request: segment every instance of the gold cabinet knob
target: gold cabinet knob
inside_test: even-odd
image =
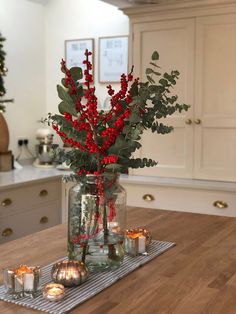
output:
[[[39,194],[40,197],[44,197],[48,195],[48,191],[45,189],[44,189],[40,191]]]
[[[4,199],[1,203],[1,206],[5,207],[11,205],[12,204],[12,200],[9,198]]]
[[[228,204],[226,202],[219,200],[218,200],[214,202],[213,205],[215,207],[220,208],[218,209],[228,208]]]
[[[12,235],[13,234],[13,230],[11,228],[7,228],[3,230],[2,235],[3,237],[7,237]]]
[[[144,194],[146,195],[142,195],[144,196],[142,197],[144,201],[150,202],[155,200],[154,196],[150,194]]]
[[[44,224],[48,223],[49,220],[48,217],[44,216],[42,218],[41,216],[40,223],[40,224]]]
[[[195,121],[194,119],[194,123],[198,125],[201,124],[201,120],[200,119],[196,119]]]
[[[192,124],[192,120],[190,119],[186,119],[185,122],[185,124],[190,125]]]

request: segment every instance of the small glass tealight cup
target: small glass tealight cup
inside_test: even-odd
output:
[[[64,298],[65,294],[65,290],[63,285],[61,284],[54,283],[50,283],[46,285],[43,290],[43,297],[49,301],[59,301]]]

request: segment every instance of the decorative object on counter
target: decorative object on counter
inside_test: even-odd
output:
[[[19,265],[21,266],[15,269],[4,269],[3,272],[5,291],[9,294],[15,299],[27,296],[35,297],[40,290],[41,288],[41,271],[40,267],[31,267],[24,265]]]
[[[148,256],[144,256],[140,255],[135,258],[125,255],[124,261],[121,266],[121,267],[113,271],[107,272],[102,272],[90,274],[88,280],[78,287],[73,287],[65,289],[66,297],[59,302],[50,302],[41,295],[34,299],[27,297],[17,300],[12,299],[10,295],[4,292],[4,287],[0,285],[0,300],[2,300],[15,304],[38,310],[52,314],[67,313],[78,305],[84,302],[110,286],[133,271],[138,269],[141,266],[147,263],[174,246],[176,244],[169,242],[165,242],[153,240],[149,248],[149,252]],[[53,263],[42,268],[42,273],[43,275],[42,280],[43,284],[51,283],[51,270]]]
[[[139,228],[130,229],[126,230],[125,245],[125,252],[128,254],[132,256],[136,256],[140,254],[144,254],[148,252],[147,251],[152,239],[151,237],[151,233],[147,230],[145,228],[137,227]]]
[[[7,151],[5,152],[0,152],[0,171],[4,171],[3,172],[12,170],[13,168],[13,162],[14,164],[13,156],[11,151]],[[1,121],[0,122],[0,132],[2,135],[1,126]],[[0,116],[0,121],[1,119],[1,117]],[[1,114],[0,115],[1,116]]]
[[[57,158],[59,162],[66,162],[74,173],[68,179],[76,179],[80,183],[70,191],[69,210],[69,232],[68,243],[69,257],[73,259],[80,258],[88,264],[90,269],[97,270],[109,269],[120,265],[123,257],[122,242],[124,238],[124,216],[125,192],[118,184],[117,179],[118,173],[127,173],[129,168],[139,168],[156,166],[157,162],[151,159],[143,158],[134,158],[133,153],[141,147],[141,136],[145,130],[149,129],[155,133],[164,134],[172,131],[173,127],[159,123],[159,119],[164,118],[178,111],[187,110],[189,106],[176,103],[177,96],[171,96],[171,90],[179,76],[179,71],[173,71],[160,75],[157,63],[159,56],[156,50],[152,55],[150,65],[146,70],[147,82],[140,82],[139,78],[133,79],[133,67],[128,75],[122,74],[120,79],[121,87],[116,94],[111,85],[107,86],[110,98],[110,111],[97,110],[98,101],[95,92],[95,87],[90,85],[94,82],[90,72],[93,66],[89,60],[91,53],[86,50],[84,63],[86,67],[84,71],[84,84],[81,83],[83,72],[81,68],[75,67],[68,69],[63,59],[61,63],[61,69],[65,76],[62,80],[62,85],[57,86],[58,95],[61,101],[58,107],[60,114],[49,114],[47,120],[64,142],[69,144],[73,148],[68,152],[60,148],[57,152]],[[115,222],[121,224],[119,233],[113,232],[108,226]],[[155,83],[154,77],[158,77],[158,83]]]
[[[8,70],[5,66],[5,56],[6,54],[4,50],[3,52],[3,42],[5,41],[0,32],[0,171],[8,171],[13,169],[13,156],[11,151],[8,151],[9,141],[9,132],[8,128],[7,123],[2,113],[5,111],[5,103],[13,102],[13,99],[2,99],[2,97],[6,94],[6,90],[4,86],[3,76],[6,76],[6,74]]]
[[[63,163],[57,165],[56,168],[59,170],[66,170],[70,171],[70,164],[69,166],[65,160]],[[63,148],[63,150],[68,152],[72,150],[70,149],[72,149],[68,143],[64,143]]]
[[[63,299],[65,295],[65,290],[63,285],[61,284],[54,283],[50,283],[46,285],[43,290],[43,297],[49,301],[59,301]]]
[[[69,261],[65,261],[59,262],[53,265],[51,273],[52,278],[54,282],[61,284],[67,287],[77,286],[81,284],[88,279],[88,270],[86,266],[83,262],[77,261],[67,260]]]
[[[55,167],[55,164],[53,163],[54,159],[54,153],[53,155],[54,150],[58,147],[58,144],[53,144],[53,135],[52,131],[48,128],[41,128],[36,131],[36,138],[39,142],[40,143],[36,145],[36,154],[37,158],[34,162],[33,164],[35,167],[44,168],[51,168]]]
[[[9,138],[9,132],[8,128],[7,123],[2,113],[0,111],[0,135],[1,133],[0,142],[0,153],[4,153],[8,152]]]

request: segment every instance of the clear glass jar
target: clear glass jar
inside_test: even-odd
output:
[[[85,262],[90,271],[100,271],[108,269],[115,269],[120,266],[124,258],[124,235],[126,228],[126,193],[124,189],[119,183],[119,175],[114,175],[110,178],[98,177],[94,175],[88,175],[76,185],[70,189],[69,195],[68,224],[68,247],[69,259],[80,260]]]

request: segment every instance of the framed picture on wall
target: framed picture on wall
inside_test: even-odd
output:
[[[114,37],[100,37],[99,40],[99,83],[112,83],[120,81],[120,77],[123,73],[127,74],[128,68],[128,36],[118,36]]]
[[[88,38],[90,39],[81,39],[69,40],[65,40],[65,57],[66,65],[68,68],[75,67],[81,67],[83,71],[85,68],[85,64],[84,66],[83,62],[85,59],[85,55],[84,55],[86,48],[87,50],[92,52],[92,63],[94,66],[94,39]],[[94,70],[93,68],[92,73],[94,76]]]

